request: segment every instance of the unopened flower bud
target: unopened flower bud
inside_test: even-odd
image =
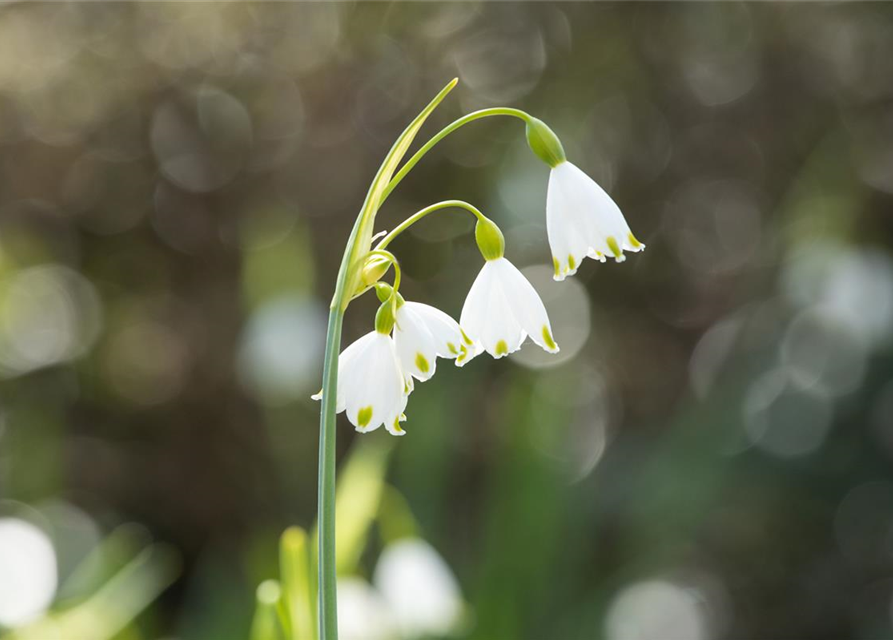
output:
[[[364,289],[370,287],[380,280],[388,270],[391,264],[389,260],[383,256],[377,255],[373,255],[367,258],[361,272],[361,282]]]

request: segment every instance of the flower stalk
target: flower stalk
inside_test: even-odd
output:
[[[335,517],[336,414],[343,411],[360,434],[383,427],[394,436],[403,436],[406,402],[416,383],[428,381],[435,373],[437,359],[452,359],[460,367],[483,351],[498,359],[517,351],[527,338],[549,353],[559,352],[544,304],[526,277],[505,256],[505,239],[499,227],[471,204],[460,200],[446,200],[427,207],[408,217],[372,247],[376,214],[387,198],[419,161],[442,139],[470,122],[493,116],[514,117],[524,122],[527,140],[532,152],[552,169],[546,211],[556,281],[574,273],[583,256],[603,260],[608,252],[620,263],[624,251],[638,251],[645,247],[635,239],[615,203],[594,183],[567,160],[559,138],[546,124],[523,111],[505,107],[484,109],[461,117],[439,131],[399,167],[414,138],[429,115],[458,82],[455,78],[423,109],[398,138],[376,173],[355,223],[343,255],[330,308],[324,360],[322,391],[313,398],[321,400],[318,504],[319,640],[337,640]],[[475,239],[485,263],[468,294],[458,323],[447,313],[424,303],[405,300],[399,292],[402,271],[396,257],[387,248],[396,237],[431,213],[448,208],[462,208],[476,217]],[[373,330],[340,352],[343,317],[350,301],[373,288],[381,302]],[[379,281],[394,267],[393,284]]]
[[[335,548],[336,396],[338,373],[338,362],[344,313],[354,292],[358,289],[362,276],[361,265],[371,247],[375,216],[385,197],[385,193],[399,164],[425,120],[458,82],[455,78],[432,100],[401,134],[383,161],[371,185],[353,228],[342,259],[330,308],[324,358],[321,406],[318,478],[318,520],[319,634],[320,640],[337,640],[337,602]]]

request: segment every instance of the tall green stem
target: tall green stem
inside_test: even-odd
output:
[[[318,508],[319,631],[321,640],[337,640],[337,603],[336,580],[335,537],[336,415],[338,360],[340,348],[343,313],[340,305],[332,304],[330,311],[327,333],[323,375],[323,392],[320,426]]]
[[[446,85],[406,128],[389,151],[372,182],[345,249],[337,278],[334,296],[331,302],[324,360],[323,383],[321,403],[318,502],[318,530],[319,622],[320,640],[337,640],[337,610],[335,526],[336,417],[338,364],[343,316],[361,277],[360,260],[370,249],[375,216],[382,201],[381,195],[387,187],[397,167],[425,120],[457,83],[455,79]]]

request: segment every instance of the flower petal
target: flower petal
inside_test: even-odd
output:
[[[463,345],[467,348],[472,345],[471,340],[464,334],[459,324],[450,316],[444,312],[432,306],[416,302],[406,302],[404,306],[409,306],[423,321],[434,339],[437,356],[445,358],[457,358],[462,355]]]
[[[569,164],[565,162],[552,170],[548,186],[546,210],[547,216],[547,232],[553,256],[553,264],[555,268],[554,278],[559,281],[570,275],[575,274],[580,264],[589,251],[593,231],[585,218],[574,214],[581,210],[582,195],[573,180],[568,178],[567,171],[560,168]]]
[[[397,311],[396,322],[393,335],[397,354],[404,372],[404,376],[413,376],[421,381],[426,381],[434,375],[436,367],[437,347],[435,339],[423,317],[419,313],[415,307],[418,303],[405,302]]]
[[[487,300],[490,294],[491,282],[491,272],[485,263],[469,290],[461,312],[459,324],[472,341],[467,359],[457,359],[456,365],[462,366],[468,361],[475,357],[483,350],[478,337],[484,329],[487,321],[486,314]]]

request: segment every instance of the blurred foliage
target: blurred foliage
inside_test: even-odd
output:
[[[382,229],[435,200],[454,197],[472,201],[506,230],[507,254],[542,292],[562,352],[552,359],[529,346],[502,363],[480,357],[460,371],[443,362],[434,381],[418,386],[408,408],[407,436],[393,443],[384,432],[359,438],[342,424],[340,454],[369,444],[377,480],[357,485],[365,505],[338,514],[355,552],[344,552],[345,602],[386,603],[391,568],[423,547],[396,546],[407,537],[436,549],[455,574],[468,610],[454,636],[492,640],[559,638],[893,638],[893,356],[893,12],[889,4],[601,3],[28,3],[0,6],[0,517],[28,516],[52,540],[59,581],[42,585],[56,604],[8,632],[26,638],[30,624],[71,619],[78,606],[104,606],[122,584],[135,594],[104,623],[106,637],[235,640],[266,633],[289,576],[277,557],[279,534],[294,524],[309,530],[315,517],[318,391],[326,309],[344,244],[376,168],[405,124],[453,76],[461,83],[420,132],[417,144],[457,115],[485,106],[516,106],[543,118],[561,137],[569,157],[611,192],[648,250],[621,265],[585,263],[572,281],[553,284],[543,217],[547,171],[527,149],[519,122],[491,120],[471,125],[437,147],[396,190],[378,217]],[[464,215],[428,219],[391,247],[404,265],[406,295],[456,314],[480,263]],[[67,577],[121,523],[136,521],[184,558],[178,579],[144,612],[175,572],[134,550],[135,568],[66,600]],[[350,307],[344,344],[370,329],[375,303],[365,298]],[[410,637],[421,628],[405,616],[391,635]],[[0,558],[28,558],[0,537]],[[404,595],[421,603],[426,587]]]

